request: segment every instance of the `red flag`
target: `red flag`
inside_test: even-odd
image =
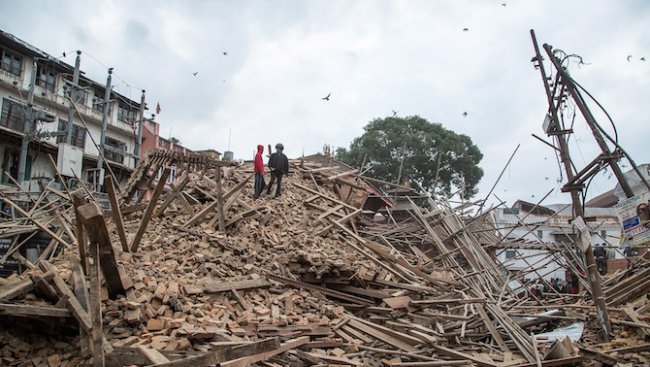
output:
[[[156,108],[156,114],[160,114],[161,110],[161,108],[159,103],[158,101]]]

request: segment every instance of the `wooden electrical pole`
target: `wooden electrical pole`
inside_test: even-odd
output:
[[[606,160],[614,170],[614,166],[620,172],[617,162],[599,133],[596,135],[596,127],[592,116],[587,107],[579,96],[574,84],[571,79],[553,54],[549,46],[545,44],[544,48],[558,72],[555,84],[552,91],[542,61],[543,59],[533,30],[530,30],[531,36],[536,56],[532,60],[540,71],[548,100],[551,125],[547,130],[547,134],[554,137],[558,144],[559,153],[568,181],[563,190],[569,192],[572,200],[573,218],[584,218],[584,213],[580,193],[583,188],[584,176],[590,173],[589,178],[598,172],[590,169],[575,173],[572,165],[566,136],[573,131],[565,129],[558,116],[558,110],[563,100],[565,89],[577,103],[580,99],[578,107],[587,120],[604,154],[597,159]],[[581,244],[589,276],[588,278],[599,321],[603,329],[602,338],[606,342],[610,341],[612,331],[599,273],[590,241],[583,241],[583,235],[582,230],[577,233],[577,243]],[[625,187],[630,188],[621,172],[619,182],[625,182]],[[587,238],[591,237],[587,234]]]

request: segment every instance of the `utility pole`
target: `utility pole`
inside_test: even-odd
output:
[[[558,144],[559,153],[568,181],[562,190],[570,193],[572,200],[573,218],[585,218],[580,195],[583,188],[583,183],[577,184],[575,182],[584,182],[583,177],[590,172],[584,170],[578,173],[574,172],[571,161],[566,135],[571,134],[571,130],[565,129],[558,116],[558,110],[563,101],[564,92],[566,89],[578,105],[578,101],[583,102],[579,96],[571,79],[553,54],[549,45],[545,44],[544,47],[557,71],[557,77],[552,91],[542,60],[543,59],[533,30],[530,30],[531,36],[536,56],[532,60],[540,71],[548,100],[551,121],[551,125],[546,134],[554,137]],[[602,338],[605,342],[609,342],[612,331],[601,283],[591,243],[582,240],[583,235],[580,230],[577,234],[578,243],[587,243],[583,248],[586,264],[589,275],[588,279],[590,283],[592,297],[596,306],[598,319],[603,329]],[[597,141],[602,142],[601,148],[606,156],[601,155],[602,159],[607,160],[611,167],[620,170],[615,159],[611,157],[611,153],[600,135],[595,133],[595,129],[593,117],[585,105],[581,103],[578,107],[585,117],[595,136]],[[621,172],[621,178],[617,175],[622,186],[627,183]]]
[[[73,125],[75,112],[75,108],[73,102],[77,103],[79,99],[79,90],[80,64],[81,60],[80,59],[81,51],[78,50],[75,62],[75,68],[74,68],[72,84],[70,86],[70,98],[71,100],[68,111],[68,121],[66,127],[66,131],[65,144],[71,144],[72,138]]]
[[[579,93],[573,80],[569,75],[565,68],[563,68],[559,60],[553,54],[552,47],[544,43],[543,47],[557,71],[563,85],[564,85],[584,117],[593,134],[598,145],[604,154],[599,158],[608,163],[613,172],[620,184],[625,194],[628,198],[635,195],[623,173],[618,165],[618,161],[621,156],[618,152],[614,154],[610,151],[600,131],[596,125],[595,119]]]
[[[33,105],[37,71],[37,63],[35,58],[32,63],[32,70],[31,74],[27,105],[25,111],[26,118],[23,124],[23,135],[21,145],[21,149],[19,158],[18,173],[17,181],[22,184],[25,178],[25,174],[28,150],[30,139],[31,141],[32,125],[35,122],[34,115]]]
[[[103,102],[102,100],[103,108],[102,126],[101,130],[99,146],[99,150],[97,166],[100,173],[103,168],[103,162],[105,138],[108,124],[109,113],[111,105],[111,90],[112,76],[113,68],[109,68],[108,73],[106,87]],[[101,180],[97,181],[101,183]]]
[[[137,138],[134,151],[135,159],[135,165],[137,165],[142,153],[141,151],[142,137],[144,125],[145,98],[145,91],[143,88],[142,92],[140,104],[140,114],[138,123]]]

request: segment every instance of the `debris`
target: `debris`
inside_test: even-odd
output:
[[[408,215],[401,220],[377,222],[363,210],[368,203],[391,210],[392,201],[375,196],[386,183],[360,176],[354,168],[308,160],[292,162],[294,174],[287,177],[287,189],[281,200],[257,199],[240,194],[250,181],[251,168],[195,156],[185,157],[156,151],[141,161],[119,198],[109,187],[110,216],[97,205],[99,195],[78,190],[69,194],[47,190],[40,199],[19,201],[28,195],[22,192],[2,192],[2,199],[19,207],[9,225],[0,222],[0,236],[13,239],[10,256],[19,255],[27,270],[0,283],[0,359],[3,364],[18,365],[104,363],[108,366],[137,365],[175,366],[318,365],[440,366],[445,365],[511,366],[576,364],[591,359],[618,361],[623,353],[639,353],[650,349],[643,344],[648,314],[644,292],[648,289],[647,262],[603,284],[616,333],[626,342],[594,345],[598,326],[583,320],[594,320],[594,303],[589,297],[550,294],[541,299],[528,293],[524,281],[505,274],[494,259],[494,249],[503,241],[486,215],[471,219],[442,198],[419,201],[406,197]],[[20,239],[35,232],[47,234],[52,245],[48,255],[31,264],[20,252]],[[23,328],[33,328],[41,321],[64,324],[77,333],[72,338],[42,329],[22,335]],[[162,170],[161,183],[173,162],[177,178],[167,192],[150,178]],[[132,199],[136,189],[154,191],[148,203]],[[92,352],[82,353],[83,344],[92,347]],[[582,326],[580,334],[567,328]],[[569,336],[572,342],[554,336]],[[54,339],[60,346],[45,343]]]

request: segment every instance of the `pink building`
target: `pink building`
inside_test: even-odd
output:
[[[141,153],[141,157],[145,157],[148,152],[155,149],[159,149],[178,152],[184,155],[189,155],[193,152],[179,144],[175,138],[166,139],[160,136],[160,124],[151,119],[144,119],[142,135]],[[152,182],[153,187],[149,187],[144,194],[144,199],[149,200],[153,192],[153,190],[158,183],[158,179],[162,173],[162,167],[156,174],[156,180]],[[171,173],[167,180],[164,191],[168,191],[170,189],[170,185],[176,180],[175,168],[171,166]]]
[[[151,119],[144,119],[141,150],[141,156],[143,157],[150,151],[157,148],[160,149],[179,152],[186,156],[193,152],[178,143],[174,138],[168,139],[161,137],[159,132],[160,128],[160,124]]]

